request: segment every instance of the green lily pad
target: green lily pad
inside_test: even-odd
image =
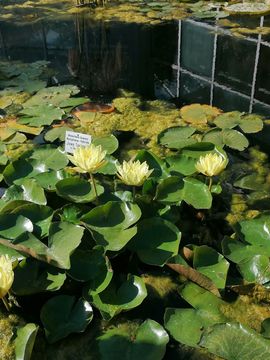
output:
[[[270,8],[268,4],[261,2],[254,2],[256,3],[249,2],[246,2],[242,3],[238,3],[225,6],[225,10],[229,12],[231,14],[237,14],[260,15],[264,14],[270,11]]]
[[[102,137],[93,137],[92,142],[95,146],[101,145],[103,150],[106,150],[107,154],[111,154],[115,152],[117,149],[119,145],[117,138],[113,135],[112,134]]]
[[[188,176],[192,175],[197,172],[195,165],[197,161],[198,160],[184,154],[176,154],[178,155],[171,156],[166,158],[166,160],[169,165],[169,169],[168,169],[171,175],[183,175]]]
[[[0,237],[7,239],[13,240],[17,238],[26,232],[32,232],[33,230],[33,223],[27,218],[21,215],[13,214],[0,214]]]
[[[231,129],[237,126],[239,126],[244,133],[255,133],[261,131],[263,128],[263,123],[262,118],[261,116],[252,114],[243,116],[243,114],[239,112],[235,111],[231,112],[230,112],[222,114],[217,117],[214,122],[219,128],[224,129]]]
[[[31,323],[29,323],[24,326],[17,329],[15,341],[15,354],[16,360],[30,360],[31,358],[33,348],[38,330],[39,327],[35,324]]]
[[[106,332],[97,338],[98,345],[102,360],[116,360],[120,358],[125,354],[125,360],[134,360],[138,359],[151,360],[159,360],[163,359],[166,350],[166,346],[169,340],[168,334],[161,325],[153,320],[147,319],[136,329],[135,333],[129,334],[125,329],[120,326],[108,329]]]
[[[91,321],[93,317],[93,313],[91,305],[86,301],[82,299],[76,300],[75,296],[64,295],[60,295],[52,298],[47,301],[42,308],[40,316],[42,322],[45,329],[45,334],[47,339],[49,343],[53,343],[67,336],[72,333],[76,333],[83,332]]]
[[[104,246],[106,250],[117,251],[123,248],[136,233],[137,229],[136,227],[130,227],[138,221],[141,215],[140,208],[135,204],[127,202],[117,201],[108,201],[105,205],[101,205],[95,208],[81,218],[81,220],[84,224],[92,233],[98,245]]]
[[[46,291],[56,291],[60,289],[64,283],[66,276],[65,272],[56,268],[41,262],[34,259],[29,258],[20,262],[20,264],[15,268],[14,273],[14,281],[12,287],[12,291],[17,295],[21,296],[30,295]]]
[[[116,315],[123,311],[127,311],[136,307],[140,305],[147,296],[147,291],[145,285],[143,281],[140,277],[133,275],[128,275],[127,280],[118,284],[116,280],[114,279],[110,282],[109,286],[102,292],[96,295],[94,295],[92,301],[94,306],[99,309],[104,319],[108,320],[112,318]]]
[[[200,345],[206,348],[210,352],[224,359],[229,360],[241,359],[242,360],[251,360],[255,359],[262,360],[269,358],[270,348],[270,342],[255,331],[239,323],[227,323],[225,324],[217,324],[204,333],[201,340]]]
[[[43,237],[47,236],[49,232],[49,228],[53,217],[53,209],[47,206],[39,205],[35,204],[31,204],[27,203],[29,204],[24,204],[15,208],[12,212],[18,215],[21,215],[31,220],[33,224],[34,228],[33,229],[33,233],[37,236],[42,238]]]
[[[151,265],[163,266],[171,257],[177,255],[181,237],[181,233],[176,226],[172,223],[168,221],[157,217],[146,219],[138,222],[137,229],[138,227],[137,233],[128,245],[131,250],[136,252],[142,262]]]
[[[30,124],[28,125],[39,127],[45,125],[51,125],[54,120],[60,120],[65,112],[59,108],[55,107],[52,105],[38,105],[40,106],[35,106],[26,108],[21,111],[22,116],[18,121],[19,123],[24,124]]]
[[[58,195],[70,201],[77,203],[86,203],[96,200],[96,195],[93,187],[90,182],[79,177],[72,177],[61,180],[56,183],[56,191]],[[104,192],[104,188],[100,185],[96,183],[96,187],[98,196]]]
[[[51,224],[49,231],[48,244],[48,254],[54,261],[58,267],[65,269],[70,269],[70,256],[73,252],[79,245],[81,241],[83,235],[84,229],[80,226],[76,225],[66,222],[56,222]]]
[[[65,140],[66,135],[66,131],[71,131],[71,128],[67,126],[63,126],[59,127],[56,127],[51,129],[47,131],[44,137],[44,139],[48,142],[53,142],[57,140],[64,142]]]
[[[257,246],[264,248],[264,251],[268,253],[270,252],[270,214],[264,214],[250,220],[246,220],[239,222],[237,227],[237,231],[243,240],[248,243]]]
[[[25,179],[20,182],[20,186],[15,184],[9,187],[5,192],[2,198],[6,201],[8,202],[14,200],[24,200],[35,203],[36,204],[42,205],[46,205],[47,201],[43,188],[33,179]]]
[[[27,154],[29,159],[33,159],[38,161],[40,163],[38,164],[42,164],[47,168],[53,170],[61,170],[67,165],[69,161],[64,150],[58,147],[56,147],[52,145],[44,145],[33,149]]]
[[[32,178],[36,176],[37,174],[42,173],[47,170],[45,166],[42,164],[38,164],[35,160],[31,161],[27,161],[23,159],[19,159],[7,165],[5,169],[4,170],[3,174],[5,182],[9,185],[16,184],[20,185],[21,182],[24,182],[25,178]]]
[[[221,289],[225,289],[227,274],[229,267],[229,263],[222,255],[212,248],[203,244],[202,246],[196,246],[194,249],[193,263],[193,267],[201,273],[205,275],[213,281],[217,288]]]
[[[56,170],[58,171],[52,170],[48,170],[50,171],[43,172],[36,175],[35,174],[35,179],[40,186],[45,189],[49,191],[52,191],[56,190],[56,184],[61,180],[71,177],[71,175],[70,174],[63,170]]]
[[[80,91],[78,87],[73,85],[63,85],[59,86],[54,86],[40,89],[37,93],[24,103],[24,107],[27,108],[35,106],[41,106],[50,104],[56,106],[60,106],[60,103],[61,104],[65,105],[61,107],[66,107],[65,101],[68,101],[69,97],[73,95],[76,95]]]
[[[191,127],[184,126],[182,127],[175,127],[169,128],[165,130],[158,135],[158,141],[160,144],[172,149],[180,149],[186,146],[191,145],[198,142],[194,139],[190,137],[195,133],[196,129]]]
[[[187,177],[183,179],[177,176],[172,176],[163,180],[157,187],[156,194],[155,198],[160,202],[167,204],[176,204],[182,201],[182,200],[191,205],[197,209],[207,209],[211,208],[212,202],[212,196],[210,191],[206,185],[200,181],[196,179]]]
[[[108,260],[104,254],[104,250],[101,246],[97,246],[92,249],[93,250],[76,249],[71,256],[71,266],[67,273],[76,280],[86,282],[92,280],[94,281],[97,278],[101,278],[101,277],[105,278],[110,268],[111,278],[113,273]]]

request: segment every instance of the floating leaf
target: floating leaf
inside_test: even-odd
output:
[[[105,204],[96,207],[82,217],[81,220],[89,230],[90,229],[97,244],[106,248],[106,250],[117,251],[123,248],[137,232],[137,228],[135,226],[129,227],[133,225],[138,221],[141,215],[140,208],[135,204],[127,202],[115,201],[110,201]]]
[[[38,330],[39,327],[35,324],[31,323],[29,323],[24,326],[17,329],[15,341],[15,354],[16,360],[30,360],[31,358],[33,348]]]
[[[244,133],[256,133],[262,130],[264,125],[261,116],[253,114],[249,114],[242,117],[241,121],[239,124],[239,126]]]
[[[9,187],[5,192],[2,198],[6,201],[17,200],[24,200],[32,202],[36,204],[42,205],[46,205],[47,201],[43,188],[33,179],[25,179],[20,182],[20,185],[15,185],[15,184]]]
[[[31,221],[27,218],[21,215],[13,214],[0,214],[0,236],[12,240],[18,238],[18,237],[26,232],[32,232],[33,230],[33,225]]]
[[[15,274],[14,281],[12,287],[12,291],[17,295],[21,296],[34,294],[46,291],[56,291],[60,289],[64,283],[66,278],[66,274],[62,271],[56,268],[41,262],[34,259],[29,258],[20,262],[20,264],[15,268],[14,273]]]
[[[268,4],[261,2],[257,2],[253,3],[249,2],[246,2],[242,3],[238,3],[229,5],[224,8],[227,11],[231,14],[240,14],[245,15],[243,14],[254,15],[262,15],[270,11],[270,8]]]
[[[52,170],[48,170],[50,171],[43,172],[36,175],[35,174],[35,179],[40,186],[49,191],[53,191],[56,190],[56,184],[61,180],[71,177],[71,175],[63,170],[57,170],[59,171]]]
[[[37,160],[41,167],[42,165],[46,168],[53,170],[60,170],[64,168],[68,163],[69,161],[64,150],[59,147],[56,147],[52,145],[45,145],[35,148],[28,153],[27,152],[27,157],[31,159]]]
[[[37,174],[42,173],[47,170],[45,166],[41,164],[41,165],[34,161],[27,161],[23,159],[19,159],[7,165],[5,169],[4,170],[3,174],[5,182],[9,185],[11,185],[14,183],[19,185],[19,184],[25,180],[25,178],[32,178],[36,176]]]
[[[55,106],[60,106],[61,103],[64,104],[62,107],[66,107],[64,102],[72,95],[76,95],[80,91],[78,87],[74,85],[63,85],[59,86],[54,86],[46,88],[44,88],[44,87],[28,100],[24,103],[24,107],[27,108],[35,106],[41,106],[51,104]]]
[[[219,128],[224,129],[231,129],[235,127],[240,124],[242,113],[237,111],[231,111],[233,112],[229,112],[222,114],[218,115],[214,121],[214,122]]]
[[[28,125],[39,127],[45,125],[49,125],[55,120],[59,120],[61,119],[64,112],[59,108],[55,107],[52,105],[42,105],[38,106],[35,106],[23,109],[21,112],[21,114],[25,115],[18,120],[21,124],[30,124]]]
[[[49,230],[48,245],[48,253],[57,265],[55,265],[59,267],[65,269],[70,269],[70,256],[74,250],[78,247],[81,241],[83,235],[84,229],[80,226],[76,225],[66,222],[56,222],[51,225]]]
[[[143,281],[140,277],[133,275],[128,275],[127,280],[117,285],[115,278],[110,282],[109,286],[102,292],[94,296],[92,301],[95,307],[99,309],[104,319],[108,320],[123,311],[127,311],[136,307],[140,305],[143,301],[147,295],[147,291],[145,285]]]
[[[109,328],[105,333],[97,338],[98,345],[102,360],[116,360],[120,358],[125,354],[125,360],[133,360],[137,359],[152,360],[159,360],[163,359],[166,350],[166,346],[169,340],[168,334],[160,324],[152,320],[147,319],[137,328],[135,333],[130,334],[127,332],[125,327],[118,326],[113,328]]]
[[[222,112],[218,108],[207,105],[195,104],[191,104],[193,105],[188,105],[181,108],[180,113],[181,116],[185,122],[195,125],[207,124],[208,122],[212,122],[215,117],[221,113]]]
[[[211,208],[212,201],[212,197],[211,193],[206,185],[198,180],[193,178],[181,178],[176,176],[172,176],[165,179],[158,185],[155,199],[166,204],[175,204],[181,202],[182,200],[191,205],[197,209],[207,209]]]
[[[60,181],[56,183],[56,191],[58,195],[70,201],[78,203],[87,203],[96,200],[96,195],[92,184],[88,181],[79,177],[70,177],[72,178],[67,178]],[[96,187],[98,196],[104,192],[104,188],[100,185],[96,183]]]
[[[12,212],[13,213],[24,216],[32,221],[34,227],[33,232],[36,236],[41,237],[47,236],[49,232],[49,228],[53,217],[53,209],[47,206],[38,205],[34,204],[28,204],[30,203],[26,204],[22,204],[22,205],[15,208]]]
[[[201,246],[197,246],[194,248],[193,265],[196,270],[210,278],[219,289],[224,289],[225,287],[228,269],[229,269],[229,262],[220,254],[215,250],[208,246],[203,245]]]
[[[166,129],[158,135],[158,141],[160,144],[172,149],[180,149],[186,146],[191,145],[197,142],[195,139],[191,138],[191,137],[197,129],[190,127],[185,126],[187,127],[174,127]]]
[[[216,324],[203,334],[200,345],[206,348],[210,352],[224,359],[229,360],[241,359],[242,360],[251,360],[255,359],[262,360],[269,358],[270,348],[270,342],[255,331],[239,323],[228,323],[224,324]]]
[[[52,298],[47,301],[42,307],[40,316],[42,322],[45,329],[45,334],[49,343],[53,343],[67,336],[72,333],[83,332],[91,321],[93,317],[93,313],[91,305],[86,301],[82,299],[76,300],[75,296],[64,295],[60,295]]]
[[[150,265],[154,265],[163,266],[168,260],[170,258],[178,253],[179,244],[180,244],[181,233],[176,226],[172,223],[168,221],[157,217],[153,217],[155,218],[145,219],[139,222],[137,226],[138,228],[137,233],[128,245],[131,250],[136,252],[142,262]]]
[[[97,146],[100,145],[102,146],[103,150],[106,150],[107,154],[111,154],[116,151],[119,145],[117,138],[114,135],[110,134],[110,135],[102,137],[93,137],[92,143]]]

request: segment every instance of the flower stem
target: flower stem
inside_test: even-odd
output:
[[[95,199],[97,202],[98,205],[99,203],[98,195],[97,191],[96,184],[94,177],[92,173],[90,173],[90,178],[93,185],[94,190],[95,194]]]
[[[209,177],[209,182],[208,187],[210,192],[211,192],[211,188],[212,188],[213,181],[212,177]]]
[[[8,302],[5,297],[5,296],[1,299],[5,307],[8,312],[10,311],[10,307]]]

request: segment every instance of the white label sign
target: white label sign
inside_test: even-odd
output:
[[[81,133],[70,131],[66,131],[65,140],[65,152],[71,153],[73,154],[75,149],[78,147],[91,145],[90,144],[92,139],[91,135]]]

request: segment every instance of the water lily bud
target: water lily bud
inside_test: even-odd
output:
[[[8,292],[12,285],[14,278],[14,273],[12,267],[12,262],[7,255],[1,255],[0,258],[0,299],[2,299]]]
[[[153,169],[149,170],[149,166],[146,162],[140,163],[140,161],[139,160],[135,161],[132,160],[128,161],[124,161],[122,165],[115,166],[117,167],[117,175],[121,180],[121,181],[127,185],[136,186],[142,186],[145,181],[151,174],[153,171]]]
[[[68,156],[69,160],[75,165],[74,170],[80,173],[92,173],[96,171],[106,163],[106,160],[104,160],[106,155],[106,151],[102,149],[101,145],[96,146],[93,144],[88,145],[90,146],[83,147],[79,147],[74,150],[73,156],[69,155]]]
[[[224,156],[214,153],[209,153],[204,156],[201,156],[198,161],[195,165],[197,171],[209,177],[211,177],[219,174],[226,168],[227,162],[226,158]]]

